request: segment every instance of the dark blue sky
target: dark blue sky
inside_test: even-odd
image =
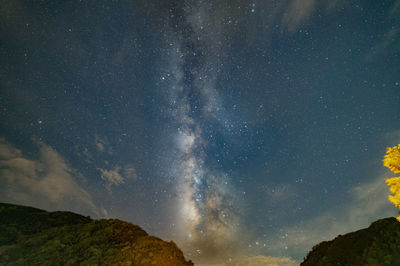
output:
[[[387,191],[383,180],[391,174],[382,169],[381,160],[387,147],[400,143],[400,1],[330,1],[326,3],[313,0],[276,1],[113,1],[3,1],[0,6],[0,200],[53,210],[66,209],[97,217],[117,217],[138,224],[150,233],[176,242],[194,262],[224,261],[230,258],[259,255],[291,258],[299,262],[313,245],[336,235],[360,228],[379,218],[397,214],[386,199]]]

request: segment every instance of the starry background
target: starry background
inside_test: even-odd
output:
[[[396,215],[396,209],[388,203],[384,178],[391,175],[380,163],[387,147],[400,143],[400,1],[325,1],[305,0],[283,1],[137,1],[0,1],[0,200],[52,210],[70,210],[94,217],[120,218],[142,226],[147,232],[178,243],[188,258],[201,263],[221,262],[243,256],[287,257],[300,262],[313,245],[341,234],[364,227],[376,219]]]

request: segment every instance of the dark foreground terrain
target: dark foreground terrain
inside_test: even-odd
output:
[[[107,219],[95,220],[70,212],[47,212],[36,208],[0,203],[0,265],[75,265],[79,264],[90,265],[157,265],[166,266],[193,265],[190,261],[186,261],[181,250],[172,242],[166,242],[153,236],[149,236],[144,230],[133,224],[114,219]]]
[[[400,223],[394,218],[385,218],[377,221],[371,224],[368,228],[336,237],[334,240],[322,242],[313,247],[301,265],[304,266],[354,265],[400,265]]]

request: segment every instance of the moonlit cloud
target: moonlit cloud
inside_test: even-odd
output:
[[[103,153],[107,153],[108,155],[112,155],[112,149],[111,151],[110,146],[107,140],[101,138],[97,135],[95,135],[95,145],[98,152]]]
[[[56,151],[51,147],[41,142],[37,143],[39,150],[39,154],[38,159],[32,159],[25,155],[18,149],[2,137],[0,140],[0,201],[28,205],[49,210],[69,210],[81,213],[90,213],[97,217],[106,215],[106,210],[96,206],[89,192],[78,183],[79,178],[85,178],[70,166],[66,160]]]
[[[136,169],[131,165],[127,165],[123,167],[119,166],[115,166],[111,169],[107,170],[109,169],[98,168],[101,174],[101,178],[105,181],[106,181],[106,187],[111,193],[111,186],[118,186],[122,184],[127,180],[136,180],[137,178]]]
[[[108,184],[107,186],[109,187],[112,185],[119,185],[123,183],[124,182],[123,178],[120,174],[120,167],[116,167],[110,170],[102,169],[98,169],[101,173],[101,178],[109,183]]]

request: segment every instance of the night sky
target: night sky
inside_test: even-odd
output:
[[[0,1],[0,201],[33,206],[49,210],[69,210],[93,217],[119,218],[139,225],[149,233],[177,243],[187,258],[200,263],[222,262],[244,256],[266,256],[288,258],[300,262],[314,244],[366,226],[376,219],[397,215],[397,211],[387,200],[388,191],[383,179],[392,175],[381,166],[386,147],[400,144],[400,0],[392,1],[242,0],[153,1],[10,1]]]

